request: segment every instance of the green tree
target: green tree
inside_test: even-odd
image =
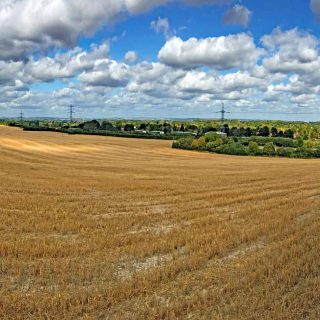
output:
[[[287,129],[286,131],[285,129],[284,136],[284,137],[293,139],[294,137],[294,131],[291,129]]]
[[[207,142],[206,143],[206,138],[207,137],[203,136],[199,138],[198,141],[198,149],[201,150],[206,150],[206,146]]]
[[[276,127],[272,127],[271,129],[271,133],[272,137],[277,137],[278,133],[278,131]]]
[[[253,141],[250,142],[248,148],[249,146],[250,153],[254,154],[254,155],[258,154],[260,150],[259,147],[258,143],[257,143]]]
[[[206,142],[209,142],[217,140],[217,139],[221,137],[215,132],[211,131],[212,132],[207,132],[205,135]]]
[[[138,128],[138,130],[146,130],[147,129],[147,125],[145,123],[141,123]]]
[[[206,149],[209,151],[213,151],[218,147],[224,144],[224,142],[221,138],[217,138],[216,140],[208,142],[206,146]]]
[[[270,133],[270,131],[268,127],[267,126],[263,126],[265,127],[260,128],[258,132],[259,134],[259,136],[265,137],[269,137]]]
[[[124,131],[134,131],[135,129],[133,125],[131,124],[126,124],[124,127]]]
[[[263,149],[264,154],[269,155],[269,156],[274,155],[276,154],[276,150],[273,144],[274,143],[269,142],[267,143],[266,143]]]
[[[113,131],[115,129],[112,123],[107,121],[103,121],[102,124],[101,129],[108,131]]]
[[[191,146],[193,150],[198,150],[199,146],[198,141],[197,139],[193,139],[195,140],[193,141]]]

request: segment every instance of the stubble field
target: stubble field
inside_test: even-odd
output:
[[[320,160],[301,160],[219,156],[171,149],[171,142],[27,132],[0,126],[0,319],[236,319],[320,319]]]

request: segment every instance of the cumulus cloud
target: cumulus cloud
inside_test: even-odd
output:
[[[14,84],[16,78],[22,75],[23,67],[23,63],[21,62],[8,62],[0,61],[0,86],[5,84],[5,86]]]
[[[128,51],[125,55],[125,61],[129,63],[133,63],[136,62],[137,58],[138,60],[138,56],[137,52],[133,51]]]
[[[297,29],[297,28],[286,31],[282,31],[281,29],[277,28],[269,35],[264,36],[262,39],[262,44],[266,47],[270,54],[263,62],[264,66],[271,72],[276,73],[278,72],[283,73],[294,72],[299,74],[314,71],[319,65],[319,54],[318,49],[319,43],[319,39],[309,33]]]
[[[107,87],[123,87],[128,83],[130,74],[129,71],[129,67],[125,64],[112,60],[104,59],[106,60],[100,60],[95,63],[93,70],[83,73],[79,76],[79,80],[87,85],[95,87],[100,87],[98,86]]]
[[[156,63],[142,62],[134,67],[131,71],[132,78],[127,88],[129,92],[133,92],[147,95],[160,98],[160,97],[165,98],[171,97],[172,98],[176,98],[178,97],[183,98],[183,94],[177,90],[176,84],[181,78],[185,76],[185,71],[178,69],[173,68],[160,63]],[[184,98],[188,98],[186,94]]]
[[[214,4],[212,5],[227,2],[223,0],[114,0],[101,0],[97,1],[85,0],[6,0],[0,2],[0,23],[1,27],[0,42],[0,60],[20,60],[29,55],[34,53],[45,52],[54,48],[70,48],[74,47],[81,36],[94,34],[97,30],[103,26],[115,22],[120,16],[127,15],[138,14],[149,10],[155,7],[174,1],[181,1],[191,5]],[[161,30],[167,33],[165,24]]]
[[[113,21],[121,14],[137,14],[167,2],[167,0],[102,0],[98,1],[84,0],[9,0],[1,3],[0,10],[0,23],[1,27],[0,42],[0,59],[21,59],[21,57],[34,52],[39,52],[50,49],[54,47],[73,47],[81,35],[89,35],[93,33],[102,26]]]
[[[150,10],[151,8],[165,4],[169,1],[167,0],[125,0],[126,6],[130,13],[138,13]]]
[[[109,44],[106,42],[98,46],[96,45],[92,45],[89,51],[85,51],[79,48],[78,47],[65,53],[58,53],[53,58],[49,57],[42,58],[38,60],[30,59],[24,66],[24,73],[23,80],[30,83],[35,82],[50,82],[57,79],[70,78],[76,76],[77,74],[86,70],[91,70],[97,62],[108,58],[109,52]]]
[[[219,70],[225,70],[237,67],[247,66],[255,63],[264,51],[255,46],[253,38],[247,34],[241,32],[241,34],[225,36],[213,38],[198,39],[194,38],[184,41],[178,37],[174,37],[168,40],[161,50],[158,55],[160,61],[171,66],[186,68],[191,68],[205,66],[211,66]]]
[[[260,47],[255,44],[253,38],[245,33],[221,37],[200,39],[194,38],[184,41],[177,37],[168,39],[159,53],[159,61],[136,63],[136,54],[133,50],[126,53],[124,62],[114,60],[111,56],[108,42],[92,46],[88,49],[76,48],[62,51],[46,57],[32,57],[23,61],[0,61],[0,108],[6,107],[31,106],[40,110],[45,104],[47,114],[52,114],[63,109],[72,102],[85,112],[86,108],[96,108],[99,115],[105,108],[109,111],[127,106],[140,110],[152,109],[151,114],[161,109],[180,108],[184,111],[188,108],[198,108],[199,104],[211,107],[223,100],[228,100],[233,105],[239,107],[269,106],[306,107],[316,108],[319,104],[320,74],[319,39],[308,32],[295,29],[283,31],[279,28],[261,38]],[[66,86],[52,92],[38,92],[30,90],[33,83],[54,81],[60,78]]]
[[[212,76],[206,72],[194,71],[189,71],[186,75],[179,83],[179,87],[184,91],[212,93],[221,93],[240,92],[246,89],[256,89],[266,85],[266,80],[254,77],[247,72],[237,72],[224,75]]]
[[[242,5],[236,4],[235,6],[226,12],[223,19],[225,24],[238,25],[242,25],[240,26],[246,27],[248,26],[252,15],[252,13],[249,9]]]

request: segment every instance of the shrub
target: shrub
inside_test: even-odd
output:
[[[259,153],[260,149],[259,150],[259,145],[255,142],[251,141],[249,144],[249,149],[250,153],[254,154],[255,155]]]
[[[224,143],[222,139],[220,138],[216,139],[218,140],[212,141],[207,143],[206,148],[207,150],[213,152],[211,151],[215,151],[216,148],[223,145]]]
[[[320,150],[318,149],[313,149],[302,147],[301,148],[297,148],[295,153],[295,157],[302,158],[319,158],[320,156]]]
[[[207,143],[210,142],[217,140],[217,139],[221,137],[215,132],[209,132],[205,134],[205,138]]]
[[[180,148],[180,143],[178,141],[174,141],[172,145],[172,148],[176,149]]]
[[[320,148],[320,141],[318,140],[319,141],[315,140],[305,140],[303,144],[304,147],[309,148]]]
[[[233,143],[229,144],[225,144],[216,148],[216,152],[221,154],[238,155],[249,155],[249,148],[244,146],[240,143]]]
[[[274,145],[281,147],[293,147],[291,148],[299,147],[301,145],[301,141],[292,139],[290,138],[274,138],[272,142],[274,143]]]
[[[199,146],[198,141],[197,139],[193,139],[195,140],[191,143],[193,144],[191,145],[193,150],[198,150]]]
[[[269,156],[275,155],[276,153],[275,147],[274,147],[273,143],[269,142],[270,143],[266,143],[263,149],[263,153]]]
[[[293,157],[295,152],[295,150],[291,148],[285,147],[281,147],[277,149],[277,155],[283,157]]]
[[[206,138],[207,137],[203,136],[199,138],[198,141],[198,149],[201,150],[206,150]]]
[[[192,150],[192,146],[194,139],[195,138],[189,137],[184,137],[186,138],[181,138],[173,143],[173,148],[177,148],[189,150]]]
[[[320,158],[320,148],[314,150],[314,155],[316,158]]]
[[[288,138],[274,137],[266,137],[254,136],[256,137],[244,138],[240,138],[239,141],[244,144],[247,145],[252,141],[258,143],[258,145],[263,146],[268,143],[273,143],[274,146],[283,147],[289,147],[296,148],[300,146],[301,146],[301,141]]]
[[[230,145],[230,144],[234,144],[235,142],[235,141],[232,137],[228,137],[226,141],[226,143]]]

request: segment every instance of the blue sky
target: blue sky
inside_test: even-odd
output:
[[[65,117],[69,103],[75,105],[78,117],[85,118],[154,118],[212,118],[223,102],[231,112],[230,117],[236,118],[306,120],[320,120],[320,57],[319,53],[320,33],[320,0],[295,0],[267,1],[249,0],[237,1],[209,0],[205,1],[183,0],[53,0],[49,3],[44,0],[2,0],[0,4],[0,22],[2,29],[0,40],[0,117],[14,116],[23,109],[25,116],[35,117],[40,116]]]
[[[186,39],[193,37],[202,38],[219,36],[243,32],[247,32],[252,33],[257,44],[263,35],[271,33],[275,27],[280,27],[285,30],[297,27],[302,29],[307,30],[320,37],[320,27],[310,9],[310,5],[307,0],[291,0],[269,1],[248,0],[240,2],[253,12],[252,18],[248,27],[244,27],[237,25],[227,25],[223,23],[223,17],[226,10],[231,5],[221,5],[187,6],[175,3],[157,8],[147,13],[131,17],[110,27],[108,26],[96,34],[92,38],[84,39],[79,43],[86,48],[93,42],[99,42],[116,37],[126,34],[123,38],[112,45],[112,56],[117,59],[121,59],[126,52],[133,49],[140,53],[141,58],[151,58],[156,61],[158,51],[163,47],[164,39],[161,33],[155,33],[150,27],[150,22],[159,18],[168,18],[171,28],[176,30],[179,37]]]

